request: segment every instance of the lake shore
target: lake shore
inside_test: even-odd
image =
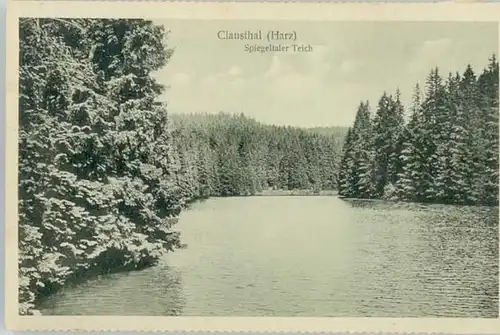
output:
[[[261,192],[255,194],[254,196],[337,196],[339,191],[333,190],[324,190],[318,191],[303,189],[305,190],[265,190]]]

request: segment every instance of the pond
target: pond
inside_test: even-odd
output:
[[[257,196],[252,197],[215,198],[196,204],[182,213],[177,228],[181,230],[183,242],[189,247],[169,254],[157,266],[140,271],[107,275],[76,286],[67,287],[45,300],[39,307],[43,315],[118,315],[251,316],[416,317],[471,317],[498,318],[498,207],[468,207],[441,205],[403,204],[380,201],[345,200],[333,196]]]

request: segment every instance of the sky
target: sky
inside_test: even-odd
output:
[[[422,86],[431,68],[438,66],[445,77],[450,72],[463,72],[468,63],[479,73],[486,67],[490,56],[498,51],[498,23],[460,22],[311,22],[283,21],[169,20],[154,22],[163,25],[170,31],[167,43],[174,51],[169,63],[154,75],[167,89],[160,99],[168,103],[168,110],[174,113],[217,112],[243,113],[264,123],[307,127],[322,126],[351,126],[360,101],[369,100],[373,113],[382,92],[394,93],[399,87],[403,101],[408,109],[413,88],[418,81]],[[313,52],[304,53],[247,53],[244,49],[245,43],[269,44],[265,41],[219,40],[216,32],[223,30],[242,32],[248,30],[253,31],[261,29],[265,35],[268,30],[295,31],[297,38],[294,43],[312,45]]]

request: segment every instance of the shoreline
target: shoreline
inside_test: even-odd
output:
[[[320,191],[308,190],[265,190],[260,192],[253,195],[254,196],[338,196],[338,191],[334,190],[324,190]]]
[[[412,204],[428,206],[446,206],[465,207],[469,207],[482,208],[480,207],[489,208],[499,208],[500,206],[499,204],[480,204],[482,203],[474,204],[463,204],[455,203],[433,202],[422,202],[410,201],[398,199],[392,199],[370,198],[361,198],[349,197],[337,195],[339,199],[350,201],[356,201],[375,202],[379,201],[380,202],[384,202],[398,204]]]

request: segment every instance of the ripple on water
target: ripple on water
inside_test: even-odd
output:
[[[75,315],[147,315],[244,316],[447,317],[498,317],[498,208],[408,204],[398,204],[380,201],[344,201],[334,197],[250,197],[244,198],[210,199],[182,213],[178,227],[188,248],[168,255],[162,265],[141,271],[110,275],[73,287],[67,287],[41,304],[42,314]]]

